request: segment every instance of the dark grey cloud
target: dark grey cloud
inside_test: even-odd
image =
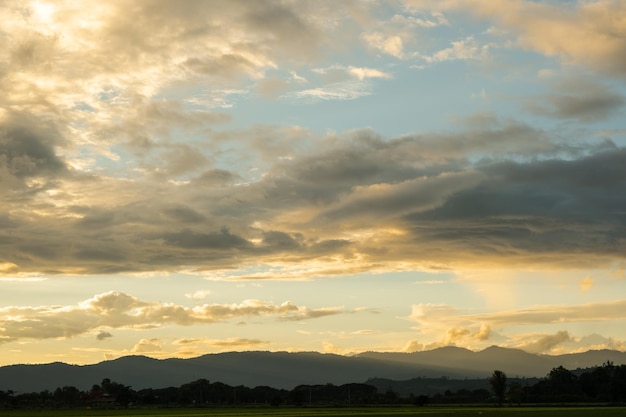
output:
[[[106,227],[113,225],[116,220],[116,212],[114,211],[95,208],[96,209],[91,209],[85,210],[84,215],[76,224],[76,227],[83,230],[87,230],[98,229]]]
[[[445,202],[449,196],[457,190],[462,190],[472,186],[480,180],[479,175],[471,171],[460,175],[440,175],[402,182],[393,187],[375,185],[360,191],[353,192],[350,197],[345,197],[336,207],[322,211],[316,222],[323,222],[353,221],[364,215],[368,222],[375,216],[380,220],[389,217],[396,217],[403,212],[421,212],[439,206]]]
[[[441,207],[407,216],[414,228],[415,238],[429,242],[434,246],[439,245],[485,256],[490,254],[512,260],[516,259],[531,262],[551,262],[560,255],[564,264],[583,264],[592,258],[620,258],[625,249],[626,223],[623,207],[626,202],[626,172],[624,165],[626,149],[596,154],[575,160],[548,160],[523,163],[505,162],[482,168],[486,176],[482,184],[454,194]]]
[[[318,242],[311,246],[310,250],[312,254],[319,255],[331,255],[340,253],[351,245],[350,241],[343,239],[334,239],[330,240],[326,240]]]
[[[263,245],[273,250],[282,251],[296,251],[302,249],[302,246],[300,242],[287,233],[276,231],[268,231],[263,233]]]
[[[113,336],[110,332],[102,331],[96,335],[96,339],[100,341],[113,337]]]
[[[0,229],[4,230],[16,227],[17,225],[13,219],[11,217],[9,213],[4,212],[0,212]]]
[[[4,180],[3,183],[12,183],[16,180],[20,182],[28,178],[41,176],[47,178],[52,178],[68,171],[66,165],[62,158],[58,156],[55,150],[55,146],[60,146],[63,142],[62,138],[55,125],[29,114],[6,111],[0,120],[0,174]]]
[[[21,70],[28,70],[44,65],[49,65],[54,58],[54,54],[50,52],[54,49],[55,44],[58,40],[58,36],[46,36],[40,33],[34,33],[29,36],[21,40],[12,46],[10,53],[10,58],[12,65]]]
[[[20,253],[27,254],[31,257],[37,259],[41,259],[49,261],[55,261],[59,259],[62,255],[64,251],[57,246],[47,246],[46,243],[40,244],[36,244],[39,242],[30,242],[23,244],[16,244],[17,248]]]
[[[115,1],[87,16],[79,5],[63,3],[50,16],[64,33],[55,34],[35,25],[37,11],[24,13],[31,6],[13,2],[1,11],[16,32],[0,40],[8,60],[0,64],[0,246],[2,273],[85,273],[227,269],[255,265],[297,266],[307,260],[335,263],[321,274],[426,265],[441,267],[487,260],[493,264],[515,261],[559,265],[581,264],[598,265],[624,261],[624,149],[615,144],[569,137],[571,132],[552,132],[486,114],[466,120],[466,126],[451,126],[449,131],[385,138],[370,129],[320,136],[301,127],[255,126],[237,129],[223,128],[230,116],[219,108],[228,108],[232,93],[244,97],[254,85],[271,96],[285,88],[273,76],[315,92],[321,83],[367,82],[369,78],[390,78],[389,72],[318,60],[322,51],[334,57],[354,46],[363,47],[363,34],[381,30],[381,40],[395,35],[376,15],[379,6],[363,2],[335,2],[154,0],[143,2]],[[544,31],[547,25],[535,25],[540,10],[556,11],[551,5],[522,9],[485,2],[472,11],[510,28],[520,46],[623,74],[623,38],[605,36],[610,32],[620,33],[613,21],[576,6],[560,18],[549,13],[559,31]],[[597,122],[623,111],[625,99],[608,84],[569,78],[554,84],[552,91],[528,104],[533,111],[555,118]],[[563,33],[589,36],[594,42],[560,42]],[[624,7],[606,3],[601,10],[619,12]],[[83,17],[99,20],[85,32]],[[396,32],[406,47],[412,34]],[[584,35],[579,28],[593,28]]]
[[[275,264],[296,269],[301,262],[312,260],[336,263],[315,276],[402,266],[442,268],[472,264],[506,265],[595,266],[624,261],[626,230],[623,208],[626,204],[626,150],[608,141],[556,141],[550,133],[516,123],[500,122],[456,132],[384,139],[369,130],[316,139],[316,146],[277,160],[256,180],[247,180],[234,172],[208,167],[204,174],[188,181],[162,181],[153,176],[130,180],[105,177],[72,175],[62,177],[60,185],[73,204],[58,207],[48,201],[29,205],[30,212],[14,210],[4,217],[10,228],[0,231],[0,252],[3,260],[24,272],[110,273],[160,270],[225,270],[244,265]],[[271,276],[280,279],[280,270]]]
[[[211,169],[204,172],[198,176],[193,179],[193,184],[201,186],[203,185],[210,186],[223,185],[227,185],[241,179],[241,178],[238,174],[222,169]]]
[[[123,251],[116,247],[111,248],[103,247],[91,247],[89,248],[84,248],[77,250],[74,254],[75,258],[80,260],[93,261],[103,261],[111,264],[115,264],[123,261],[126,259],[126,255]]]
[[[544,96],[536,98],[533,102],[527,104],[527,108],[532,112],[538,115],[566,119],[575,119],[582,122],[599,121],[619,113],[626,103],[626,99],[620,94],[600,84],[580,79],[569,79],[558,83],[554,91]]]
[[[538,155],[546,156],[565,154],[575,156],[582,152],[572,144],[552,142],[546,133],[514,121],[491,128],[474,129],[457,133],[412,135],[385,140],[374,132],[366,130],[349,133],[339,138],[331,137],[319,144],[318,150],[274,165],[264,182],[264,194],[274,203],[287,207],[296,204],[312,204],[320,207],[327,217],[358,215],[361,209],[367,211],[378,207],[381,212],[394,206],[398,207],[402,204],[408,209],[413,205],[421,203],[424,209],[439,201],[435,196],[445,197],[457,191],[455,187],[468,187],[477,177],[471,158],[492,161],[532,158]],[[386,211],[392,216],[398,213],[393,211]],[[370,185],[378,187],[367,190]]]
[[[248,59],[238,54],[220,54],[222,55],[203,57],[205,58],[192,57],[185,61],[184,66],[196,72],[216,76],[230,78],[237,73],[243,73],[255,69],[255,64]]]
[[[280,40],[280,50],[281,58],[311,59],[315,56],[323,34],[305,18],[306,14],[301,14],[300,10],[283,2],[267,2],[263,4],[258,2],[255,6],[249,8],[245,14],[244,20],[254,32],[269,33],[268,39],[274,42]]]
[[[167,244],[178,247],[188,249],[209,249],[218,250],[247,249],[252,247],[251,243],[242,237],[230,233],[227,228],[223,228],[220,232],[201,233],[189,230],[185,230],[178,232],[164,234],[163,237]]]
[[[229,121],[229,115],[217,111],[186,109],[183,100],[171,100],[151,101],[141,95],[134,98],[132,109],[116,118],[114,122],[107,122],[98,127],[96,135],[103,143],[120,143],[124,153],[129,153],[134,158],[133,166],[163,181],[175,177],[186,177],[195,176],[211,167],[210,149],[205,141],[188,141],[189,137],[205,138],[214,126]],[[182,132],[184,140],[176,139],[175,132]]]
[[[384,183],[397,183],[444,169],[439,163],[430,164],[427,155],[419,155],[419,140],[405,139],[386,141],[371,132],[364,131],[356,134],[347,141],[339,145],[329,142],[327,147],[322,145],[323,151],[285,162],[276,166],[268,179],[269,186],[266,192],[268,197],[287,204],[291,201],[303,200],[313,204],[327,204],[352,191],[353,187]],[[441,164],[445,166],[448,162],[444,160]],[[423,149],[426,154],[428,149]]]
[[[167,146],[160,152],[155,152],[152,158],[144,162],[144,168],[160,178],[168,179],[194,173],[203,169],[210,165],[209,160],[199,148],[185,144],[176,144]]]
[[[438,218],[454,219],[501,216],[529,216],[559,219],[594,220],[621,220],[623,201],[622,192],[626,190],[626,165],[626,149],[619,148],[612,151],[594,154],[575,160],[551,159],[524,163],[520,162],[506,161],[478,168],[485,176],[485,180],[477,187],[462,191],[451,196],[444,205],[424,214]]]
[[[182,223],[201,223],[206,217],[199,213],[195,210],[187,206],[181,205],[178,205],[164,209],[164,213],[168,216]]]
[[[114,9],[117,14],[102,31],[109,42],[99,45],[103,50],[99,53],[110,58],[110,62],[99,64],[108,66],[112,72],[117,64],[136,65],[149,65],[163,57],[174,56],[180,57],[181,46],[185,47],[187,58],[172,63],[189,71],[232,79],[263,67],[267,61],[278,58],[299,61],[313,58],[324,34],[315,27],[301,6],[277,1],[250,2],[235,0],[224,3],[220,2],[191,0],[174,7],[170,2],[158,0]]]

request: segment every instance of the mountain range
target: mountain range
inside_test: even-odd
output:
[[[202,378],[214,382],[222,382],[233,386],[242,385],[253,387],[261,385],[289,389],[302,384],[340,384],[378,379],[397,380],[446,377],[451,379],[486,378],[496,369],[502,370],[510,377],[544,377],[555,367],[562,366],[571,370],[596,366],[610,361],[617,365],[626,363],[626,352],[607,350],[599,350],[556,356],[530,354],[521,350],[502,348],[494,346],[478,352],[456,347],[447,347],[426,351],[410,353],[395,353],[367,352],[352,356],[345,356],[312,352],[272,352],[256,351],[209,354],[189,359],[155,359],[143,356],[127,356],[90,365],[72,365],[58,362],[46,364],[12,365],[0,367],[0,390],[12,390],[16,392],[38,392],[64,386],[73,386],[86,391],[106,378],[136,389],[176,386]]]

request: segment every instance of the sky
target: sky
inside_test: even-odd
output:
[[[259,1],[3,0],[0,11],[0,364],[64,362],[83,365],[126,355],[184,358],[225,351],[315,351],[348,355],[369,351],[414,352],[452,345],[477,351],[493,345],[551,355],[597,349],[626,350],[626,91],[626,2],[618,0],[562,1],[499,0]]]

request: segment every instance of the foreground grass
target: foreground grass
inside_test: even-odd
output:
[[[90,410],[86,409],[58,410],[0,410],[0,415],[8,417],[138,417],[146,416],[165,417],[206,417],[210,416],[223,417],[259,417],[263,416],[290,417],[354,417],[413,416],[462,417],[466,416],[497,417],[509,416],[516,417],[580,417],[584,416],[615,417],[626,417],[626,407],[506,407],[502,408],[488,407],[453,407],[433,406],[424,408],[408,407],[373,407],[351,408],[223,408],[189,409],[144,409],[122,410]]]

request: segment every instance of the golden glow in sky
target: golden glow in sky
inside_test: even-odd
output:
[[[495,345],[548,354],[600,349],[626,349],[626,277],[626,26],[626,3],[618,1],[422,0],[355,2],[305,1],[31,1],[7,0],[0,8],[0,364],[47,362],[92,363],[129,354],[182,358],[226,350],[318,351],[345,354],[367,351],[412,351],[452,345],[478,350]]]

